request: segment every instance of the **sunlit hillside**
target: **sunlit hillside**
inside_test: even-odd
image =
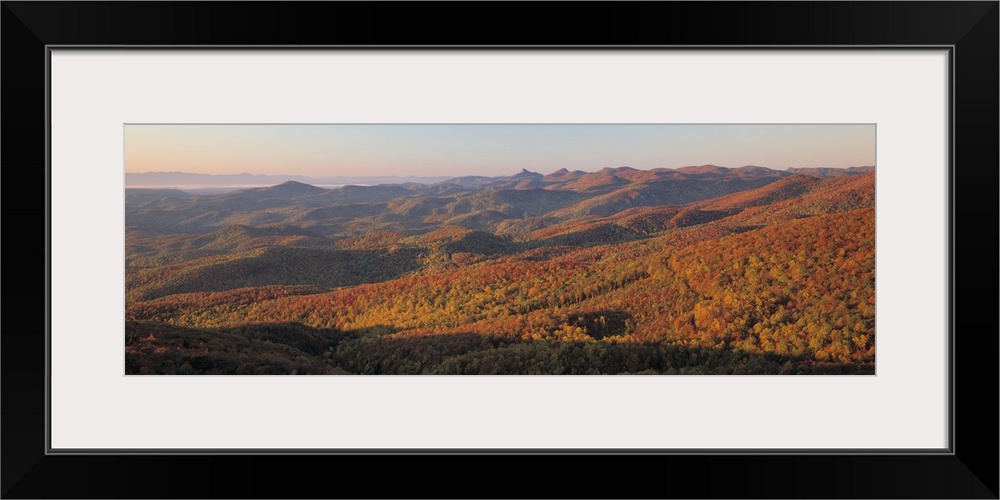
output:
[[[524,171],[511,177],[462,177],[439,183],[322,188],[296,182],[199,197],[175,190],[126,190],[126,372],[134,374],[872,374],[875,361],[875,177],[874,168],[773,170],[760,167],[699,167],[641,170],[625,167],[588,173],[563,169],[548,175]]]

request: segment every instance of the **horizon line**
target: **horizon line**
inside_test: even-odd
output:
[[[346,174],[308,175],[296,173],[251,173],[247,172],[229,173],[211,173],[189,172],[177,170],[165,171],[145,171],[141,172],[125,171],[124,174],[177,174],[215,176],[229,176],[242,175],[258,177],[301,177],[308,178],[341,177],[392,178],[404,178],[408,177],[425,178],[431,177],[438,178],[454,178],[470,176],[489,177],[503,177],[517,175],[525,172],[535,174],[548,175],[524,168],[512,174],[491,176],[474,174],[457,175],[422,175],[418,174],[406,175],[393,174],[389,175],[366,175]],[[749,164],[736,167],[730,167],[713,164],[703,164],[701,165],[688,165],[677,167],[657,167],[645,169],[623,165],[616,167],[604,167],[598,170],[589,171],[562,167],[551,172],[556,173],[562,171],[574,172],[595,173],[605,170],[612,170],[629,169],[641,171],[676,170],[690,168],[713,167],[733,170],[747,168],[763,168],[778,171],[787,171],[791,169],[837,169],[844,170],[852,168],[877,168],[873,165],[827,166],[787,167],[780,168]]]

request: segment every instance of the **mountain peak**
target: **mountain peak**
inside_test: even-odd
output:
[[[544,177],[543,180],[554,182],[563,182],[578,178],[586,174],[580,170],[570,171],[566,168],[560,168],[560,169]]]
[[[320,193],[325,191],[324,189],[308,184],[290,180],[267,189],[267,190],[284,194],[304,195]]]
[[[690,174],[720,174],[728,172],[730,169],[725,167],[715,166],[717,165],[705,164],[707,165],[682,167],[675,169],[675,171]]]
[[[513,179],[538,178],[542,178],[542,174],[529,171],[527,169],[523,169],[518,173],[511,177]]]

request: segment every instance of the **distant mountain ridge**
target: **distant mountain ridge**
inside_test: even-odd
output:
[[[272,186],[291,181],[314,185],[385,184],[400,184],[412,182],[427,183],[441,182],[450,178],[445,176],[343,176],[313,177],[298,175],[266,175],[245,173],[237,174],[206,174],[175,171],[171,172],[125,172],[125,187],[162,188],[207,187],[233,187]]]
[[[629,167],[607,168],[591,173],[561,169],[547,176],[524,170],[510,177],[465,176],[436,183],[416,183],[365,185],[349,185],[328,189],[293,180],[270,186],[241,189],[221,194],[190,195],[178,190],[126,188],[126,224],[130,227],[143,227],[187,233],[208,233],[230,225],[304,224],[323,235],[351,235],[359,227],[357,217],[371,217],[369,230],[422,232],[446,223],[481,229],[496,229],[506,220],[540,216],[546,220],[611,215],[633,207],[679,205],[758,188],[786,178],[836,178],[872,172],[873,167],[842,169],[815,168],[786,171],[754,166],[735,168],[705,165],[674,169],[639,170]],[[525,227],[537,227],[541,221],[527,221]],[[523,225],[510,221],[505,226]]]
[[[748,166],[733,168],[709,165],[674,168],[658,168],[643,170],[625,166],[615,168],[607,167],[596,172],[571,171],[566,168],[561,168],[547,175],[523,169],[514,175],[493,177],[476,175],[454,177],[444,176],[341,176],[313,177],[298,175],[266,175],[245,173],[237,174],[206,174],[175,171],[167,172],[125,172],[124,179],[126,188],[154,189],[159,188],[264,187],[270,187],[290,182],[314,185],[327,185],[440,184],[474,187],[507,187],[525,189],[555,185],[593,176],[622,178],[633,181],[640,177],[644,180],[659,178],[677,178],[706,177],[730,174],[734,171],[743,176],[752,176],[767,172],[785,172],[789,174],[803,174],[821,178],[862,173],[874,170],[874,166],[865,166],[841,168],[827,167],[794,167],[783,170],[770,169],[766,167]]]
[[[756,189],[787,179],[815,180],[853,177],[873,171],[873,167],[842,169],[815,168],[786,171],[754,166],[733,168],[705,165],[671,169],[641,170],[629,167],[605,168],[595,172],[570,171],[564,168],[547,175],[524,170],[510,177],[469,176],[449,179],[442,182],[365,185],[345,185],[329,189],[293,180],[270,186],[241,189],[220,194],[188,194],[179,190],[126,188],[126,227],[190,234],[205,234],[233,225],[254,226],[294,224],[322,236],[353,238],[370,231],[397,232],[408,236],[428,232],[445,224],[509,234],[536,230],[564,221],[588,217],[607,217],[637,207],[675,206]]]
[[[702,165],[673,168],[658,168],[642,170],[627,166],[615,167],[606,167],[595,172],[573,171],[563,168],[546,175],[524,169],[515,175],[490,177],[476,175],[456,177],[441,182],[438,184],[479,188],[502,189],[544,189],[582,191],[609,191],[633,183],[647,182],[667,179],[678,180],[737,178],[745,180],[754,180],[770,178],[775,179],[796,174],[822,178],[850,175],[874,171],[874,166],[838,168],[830,167],[795,167],[783,170],[751,165],[733,168],[713,165]]]
[[[875,171],[875,166],[857,166],[855,167],[839,168],[821,167],[799,168],[789,168],[787,171],[798,174],[807,175],[820,178],[833,177],[871,172]]]

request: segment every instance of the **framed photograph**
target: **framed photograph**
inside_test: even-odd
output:
[[[998,497],[996,427],[995,377],[997,344],[996,323],[973,306],[997,291],[957,272],[995,276],[997,173],[997,3],[580,4],[581,19],[632,18],[636,34],[605,40],[566,27],[558,42],[515,43],[500,26],[474,29],[434,20],[416,29],[407,20],[461,14],[504,18],[539,36],[557,22],[486,4],[140,3],[4,2],[4,161],[8,176],[8,221],[23,222],[5,252],[45,269],[41,288],[10,298],[4,348],[4,497],[301,497],[329,478],[288,483],[288,475],[316,465],[341,471],[332,496],[454,496],[457,485],[426,484],[423,464],[461,476],[480,475],[483,467],[589,467],[610,479],[528,493],[518,485],[489,480],[488,496],[849,497]],[[368,485],[354,478],[379,465],[398,477],[392,484]],[[713,30],[694,29],[693,19],[712,18]]]

